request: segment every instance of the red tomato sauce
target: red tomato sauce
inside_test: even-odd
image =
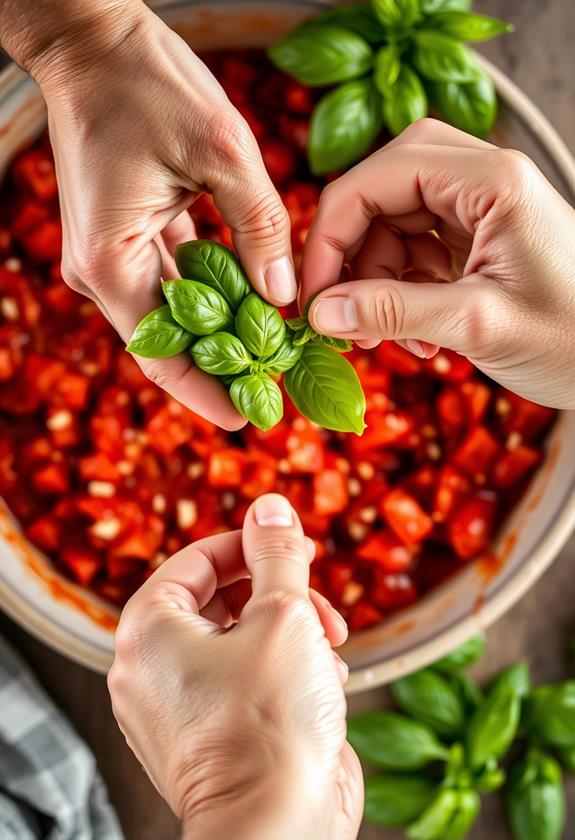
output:
[[[205,536],[241,526],[247,506],[263,492],[284,492],[299,512],[306,532],[317,542],[317,557],[311,568],[311,584],[330,598],[356,631],[379,623],[386,615],[411,604],[465,564],[485,554],[498,527],[517,502],[542,458],[544,439],[556,414],[508,392],[486,379],[466,359],[447,350],[424,362],[389,341],[372,351],[351,353],[367,397],[367,429],[362,437],[324,432],[297,414],[287,400],[283,422],[266,434],[252,427],[230,435],[182,407],[146,379],[94,304],[70,290],[60,278],[61,230],[55,173],[46,135],[12,162],[0,198],[0,492],[29,537],[68,577],[121,605],[152,571],[182,546]],[[258,138],[268,171],[278,187],[291,217],[293,246],[297,263],[323,184],[309,175],[304,154],[315,93],[272,69],[261,51],[216,52],[205,58]],[[209,196],[202,196],[191,208],[200,236],[231,244],[231,238]]]

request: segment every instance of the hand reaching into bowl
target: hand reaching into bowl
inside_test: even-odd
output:
[[[331,649],[344,641],[348,633],[344,621],[321,595],[308,589],[312,542],[305,539],[298,517],[285,497],[271,494],[259,498],[247,512],[242,532],[223,534],[197,542],[166,561],[132,598],[123,612],[116,639],[116,658],[108,678],[114,711],[128,743],[160,792],[183,822],[183,837],[292,840],[345,840],[357,837],[363,804],[362,775],[358,759],[346,740],[344,683],[348,668]]]
[[[175,244],[194,237],[194,227],[187,209],[199,192],[209,190],[233,234],[235,247],[255,288],[274,304],[289,303],[296,295],[287,213],[267,174],[254,136],[212,75],[185,43],[139,0],[92,0],[88,5],[71,0],[0,0],[1,45],[39,82],[48,106],[50,134],[56,161],[64,233],[63,274],[69,285],[95,300],[126,342],[142,316],[160,304],[159,278],[177,275],[172,255]],[[183,354],[173,359],[157,361],[138,359],[147,375],[182,403],[228,430],[240,428],[246,422],[235,410],[223,386],[199,370]]]
[[[575,372],[569,347],[575,330],[575,213],[528,158],[516,151],[503,150],[433,120],[421,120],[395,140],[328,186],[323,195],[304,250],[302,299],[321,291],[310,308],[310,319],[316,330],[337,337],[374,342],[392,338],[420,356],[433,355],[438,344],[464,355],[489,376],[528,399],[558,408],[575,408]],[[344,262],[349,265],[351,281],[338,283]]]

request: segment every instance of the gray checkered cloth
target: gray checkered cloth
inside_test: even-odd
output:
[[[104,784],[97,771],[94,756],[40,687],[24,664],[4,641],[0,638],[0,840],[121,840],[123,836],[108,799]]]

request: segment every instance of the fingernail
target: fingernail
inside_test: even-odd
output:
[[[313,318],[314,322],[320,331],[329,334],[336,334],[353,331],[357,330],[358,326],[357,314],[354,299],[347,297],[330,297],[318,302],[313,309]]]
[[[407,349],[415,355],[420,358],[426,358],[425,351],[422,344],[418,340],[406,339],[406,345]]]
[[[255,502],[255,507],[254,511],[257,524],[264,527],[275,526],[289,527],[293,525],[293,515],[291,506],[287,499],[279,495],[273,494],[261,497]]]
[[[297,287],[293,265],[291,261],[288,257],[282,257],[271,264],[266,270],[264,276],[266,286],[269,296],[275,301],[281,304],[287,304],[292,302],[295,298],[297,294]]]

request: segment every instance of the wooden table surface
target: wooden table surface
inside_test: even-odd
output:
[[[47,648],[0,615],[0,629],[30,662],[42,683],[95,752],[128,840],[171,840],[178,836],[177,824],[125,745],[112,717],[104,678],[71,663]],[[573,33],[575,29],[575,0],[477,0],[476,6],[479,11],[512,21],[518,29],[514,35],[485,45],[481,50],[519,84],[554,124],[571,149],[575,153],[575,61],[573,55]],[[529,661],[536,681],[555,680],[567,676],[566,639],[575,626],[575,536],[545,576],[517,606],[490,630],[488,654],[477,670],[478,678],[485,678],[507,664],[523,657]],[[507,836],[499,798],[496,793],[485,800],[481,820],[471,835],[472,840],[504,840]],[[352,712],[378,707],[387,700],[384,689],[353,697],[349,705]],[[399,834],[365,826],[360,833],[361,840],[397,840]],[[575,836],[575,778],[569,782],[569,822],[565,838]]]

